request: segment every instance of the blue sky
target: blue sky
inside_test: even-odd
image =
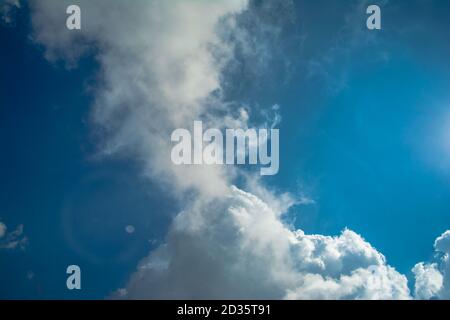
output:
[[[243,101],[254,107],[280,104],[280,171],[276,176],[263,178],[266,184],[279,191],[305,195],[315,203],[292,207],[284,220],[309,234],[338,235],[345,227],[355,231],[386,257],[389,264],[412,281],[411,268],[418,262],[433,259],[433,241],[450,227],[450,139],[445,141],[447,127],[450,123],[450,44],[446,34],[450,27],[450,4],[442,1],[391,1],[382,3],[382,31],[366,30],[364,6],[355,1],[294,1],[295,19],[290,21],[281,9],[279,17],[262,10],[261,16],[271,25],[282,24],[283,32],[265,48],[278,47],[267,63],[253,65],[251,59],[243,59],[241,68],[225,91],[227,99]],[[143,177],[139,163],[126,156],[97,157],[98,141],[90,116],[95,94],[90,88],[95,87],[100,67],[94,54],[83,55],[76,68],[67,69],[63,62],[51,63],[44,58],[44,47],[29,40],[33,30],[30,9],[25,5],[17,14],[14,23],[0,25],[0,147],[0,219],[11,231],[22,223],[28,242],[24,250],[1,250],[0,255],[0,298],[104,298],[117,289],[125,286],[140,260],[164,242],[170,222],[183,207],[172,198],[156,180]],[[65,267],[70,264],[79,264],[83,271],[83,291],[68,291],[65,286]],[[126,225],[134,225],[135,232],[130,234],[125,231]],[[265,35],[255,33],[256,41]]]
[[[135,168],[124,161],[98,161],[92,158],[95,151],[87,123],[90,99],[85,92],[86,84],[95,65],[91,59],[84,60],[78,69],[68,72],[63,67],[50,65],[41,55],[41,51],[28,40],[27,35],[29,31],[28,13],[21,13],[14,28],[1,26],[2,51],[1,94],[2,98],[1,119],[1,144],[3,150],[1,160],[1,221],[12,228],[24,223],[24,231],[29,242],[25,251],[6,251],[1,253],[1,298],[102,298],[124,282],[129,274],[134,270],[139,259],[155,245],[148,241],[162,239],[173,207],[159,195],[154,194],[145,187],[149,183],[140,178]],[[79,293],[67,291],[65,283],[66,276],[65,267],[76,262],[92,271],[85,274],[83,286],[91,289]],[[140,225],[131,237],[124,230],[127,225]],[[102,222],[100,216],[90,216],[94,213],[108,216],[109,222]],[[30,271],[35,275],[30,281],[26,276]],[[143,217],[149,210],[155,213],[150,216]],[[82,216],[74,216],[74,212],[84,212]],[[84,226],[68,230],[72,226]]]

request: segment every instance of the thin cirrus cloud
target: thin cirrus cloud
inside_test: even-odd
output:
[[[234,178],[245,176],[237,168],[208,166],[176,167],[170,161],[170,132],[175,128],[188,126],[201,117],[210,123],[246,127],[255,109],[242,116],[245,105],[237,101],[224,101],[223,94],[227,66],[234,66],[238,60],[252,55],[252,48],[257,48],[263,63],[271,57],[270,37],[254,40],[238,22],[240,18],[255,19],[253,26],[265,31],[275,27],[249,13],[253,5],[242,0],[204,1],[77,1],[83,9],[82,33],[71,32],[63,28],[65,16],[60,14],[71,1],[31,0],[34,41],[45,47],[45,57],[52,62],[63,58],[68,67],[76,67],[77,59],[86,53],[95,53],[101,69],[92,107],[92,125],[104,133],[99,153],[106,156],[123,153],[133,156],[141,165],[145,176],[160,183],[176,199],[183,203],[183,211],[174,218],[164,243],[142,260],[126,286],[111,296],[118,298],[265,298],[288,299],[411,299],[406,277],[387,264],[385,257],[359,235],[350,230],[344,230],[339,236],[307,235],[284,224],[281,217],[293,205],[301,201],[288,194],[280,195],[269,190],[259,180],[251,179],[243,191],[233,186]],[[446,296],[448,285],[448,258],[446,254],[439,265],[423,264],[414,268],[418,285],[415,292],[417,297]],[[436,240],[436,249],[448,254],[444,240]],[[237,47],[244,48],[242,57],[234,54]]]

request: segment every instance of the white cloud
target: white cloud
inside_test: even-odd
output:
[[[369,268],[360,268],[356,269],[349,275],[344,274],[337,278],[325,278],[321,275],[317,274],[306,274],[301,286],[294,290],[289,290],[286,299],[362,299],[366,300],[393,299],[410,299],[409,292],[406,281],[406,277],[398,273],[391,267],[382,265],[380,266],[373,266]]]
[[[449,230],[445,232],[442,235],[436,239],[434,246],[436,250],[445,254],[450,254],[450,230]]]
[[[444,277],[443,282],[443,286],[438,296],[442,299],[450,299],[450,240],[450,230],[447,231],[436,240],[435,245],[435,249],[443,255],[440,260],[440,269]]]
[[[443,275],[439,272],[437,264],[426,264],[422,262],[415,265],[415,266],[412,270],[415,276],[415,298],[419,299],[423,299],[427,300],[438,296],[438,294],[442,287],[443,283]]]
[[[121,152],[141,161],[148,176],[168,182],[177,194],[190,188],[209,196],[216,196],[224,193],[229,175],[221,166],[195,166],[179,168],[170,162],[170,134],[175,128],[191,126],[193,122],[206,114],[227,110],[227,106],[220,99],[220,79],[221,69],[228,59],[232,49],[231,45],[220,41],[216,32],[216,26],[220,18],[245,8],[245,1],[238,0],[208,1],[136,1],[130,2],[102,0],[94,1],[78,1],[82,11],[82,33],[74,33],[63,28],[65,16],[60,14],[70,1],[44,1],[32,2],[34,10],[33,20],[36,41],[45,45],[47,58],[54,60],[62,56],[73,65],[77,58],[93,46],[99,51],[97,57],[102,69],[100,82],[95,89],[96,97],[91,118],[103,136],[103,154],[112,154]]]
[[[450,299],[450,256],[449,258],[450,250],[450,229],[436,239],[434,246],[438,259],[438,263],[425,263],[423,262],[416,264],[412,271],[415,276],[415,287],[416,297],[419,299],[428,299],[433,298],[446,299]]]
[[[244,104],[223,100],[224,83],[231,85],[224,68],[240,66],[234,54],[236,47],[250,64],[249,74],[259,76],[260,70],[268,70],[273,37],[279,36],[279,30],[266,24],[268,17],[276,15],[272,12],[264,20],[246,10],[246,1],[233,0],[213,1],[78,1],[82,11],[82,32],[74,32],[64,29],[65,8],[71,1],[36,0],[31,2],[33,13],[34,39],[45,47],[46,57],[54,62],[63,57],[69,66],[75,66],[78,58],[87,52],[94,52],[101,68],[94,91],[95,97],[92,114],[92,122],[102,139],[102,155],[121,153],[139,161],[148,177],[160,181],[163,187],[184,205],[184,210],[176,216],[164,243],[143,260],[126,287],[118,291],[117,297],[142,298],[325,298],[329,299],[384,298],[389,299],[410,298],[405,277],[386,264],[385,258],[360,236],[347,229],[339,236],[306,235],[300,230],[292,230],[282,222],[282,216],[293,204],[310,202],[307,197],[297,200],[288,194],[278,195],[266,189],[259,179],[247,177],[246,192],[232,186],[235,176],[245,177],[243,173],[230,166],[173,166],[170,160],[170,133],[175,128],[184,127],[201,118],[214,125],[247,126],[251,113]],[[283,7],[284,13],[291,12],[284,1],[283,5],[265,6],[263,11]],[[245,25],[258,29],[256,33],[241,29],[239,22],[249,18]]]
[[[259,198],[232,186],[228,196],[220,202],[215,201],[208,204],[196,204],[191,208],[177,216],[167,237],[167,242],[142,261],[127,287],[127,298],[242,298],[305,299],[408,299],[409,295],[406,278],[387,265],[383,256],[360,236],[349,230],[345,230],[340,236],[330,237],[315,235],[306,235],[300,230],[294,231],[285,226],[279,219],[280,214]]]

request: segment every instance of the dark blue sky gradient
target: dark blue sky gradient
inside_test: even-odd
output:
[[[152,194],[154,188],[149,182],[142,179],[133,164],[123,160],[96,159],[93,133],[89,128],[89,106],[92,98],[86,93],[86,86],[95,73],[95,65],[92,59],[86,59],[80,62],[79,68],[69,71],[62,66],[52,66],[43,58],[41,50],[28,40],[29,29],[27,15],[21,14],[15,28],[0,27],[1,90],[0,125],[0,218],[11,230],[20,224],[24,224],[24,232],[30,241],[25,251],[2,251],[0,258],[0,298],[103,298],[118,287],[123,286],[140,259],[146,255],[163,237],[170,215],[177,212],[160,194]],[[65,268],[71,264],[79,264],[83,273],[83,291],[67,291],[65,284],[66,279]],[[135,225],[135,234],[127,234],[124,229],[128,225]],[[27,272],[34,272],[33,280],[27,278]]]

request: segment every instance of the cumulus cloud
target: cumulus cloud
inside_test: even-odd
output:
[[[412,270],[415,276],[415,297],[418,299],[424,299],[426,300],[434,298],[438,296],[438,292],[441,290],[443,283],[443,277],[438,268],[437,264],[426,264],[422,262],[417,264],[416,264]]]
[[[442,299],[450,299],[450,260],[449,256],[450,252],[450,229],[436,239],[434,246],[438,259],[438,263],[427,263],[421,262],[415,265],[415,266],[412,270],[415,276],[415,294],[417,299],[429,299],[433,298]]]
[[[27,237],[24,236],[23,231],[23,225],[19,225],[14,231],[9,232],[7,231],[7,227],[4,223],[0,222],[0,249],[17,249],[15,248],[25,249],[26,245],[28,241]]]
[[[407,299],[409,295],[406,278],[387,264],[385,257],[354,231],[345,230],[338,236],[307,235],[284,224],[282,217],[293,204],[311,203],[305,195],[299,199],[287,193],[281,195],[268,190],[259,179],[254,178],[231,166],[173,166],[170,160],[170,134],[174,128],[191,126],[194,120],[201,120],[214,127],[247,127],[257,110],[238,101],[227,101],[225,91],[237,81],[235,70],[245,65],[245,75],[256,75],[270,65],[271,45],[282,32],[273,24],[292,19],[288,1],[267,1],[262,5],[241,0],[205,1],[78,1],[82,11],[82,31],[65,30],[65,8],[71,1],[34,0],[30,4],[33,12],[34,40],[44,47],[47,59],[56,62],[62,58],[70,68],[76,66],[77,60],[85,54],[94,54],[100,66],[98,82],[93,89],[95,97],[92,109],[92,122],[99,137],[101,155],[124,154],[141,163],[145,175],[161,183],[183,207],[172,223],[165,242],[142,261],[126,286],[116,293],[117,298],[264,298],[307,299],[311,298],[334,299]],[[245,191],[232,186],[237,176],[246,180]],[[263,112],[263,125],[280,122],[277,106],[273,121],[269,121]]]
[[[292,230],[280,221],[280,212],[273,209],[258,197],[232,186],[226,198],[219,203],[197,204],[177,216],[167,237],[167,242],[141,262],[136,273],[132,276],[127,289],[127,298],[238,298],[285,299],[409,299],[409,293],[406,278],[387,265],[384,257],[360,236],[349,230],[343,231],[341,235],[334,237],[304,234],[301,230]],[[123,294],[116,294],[116,298],[122,298]]]

